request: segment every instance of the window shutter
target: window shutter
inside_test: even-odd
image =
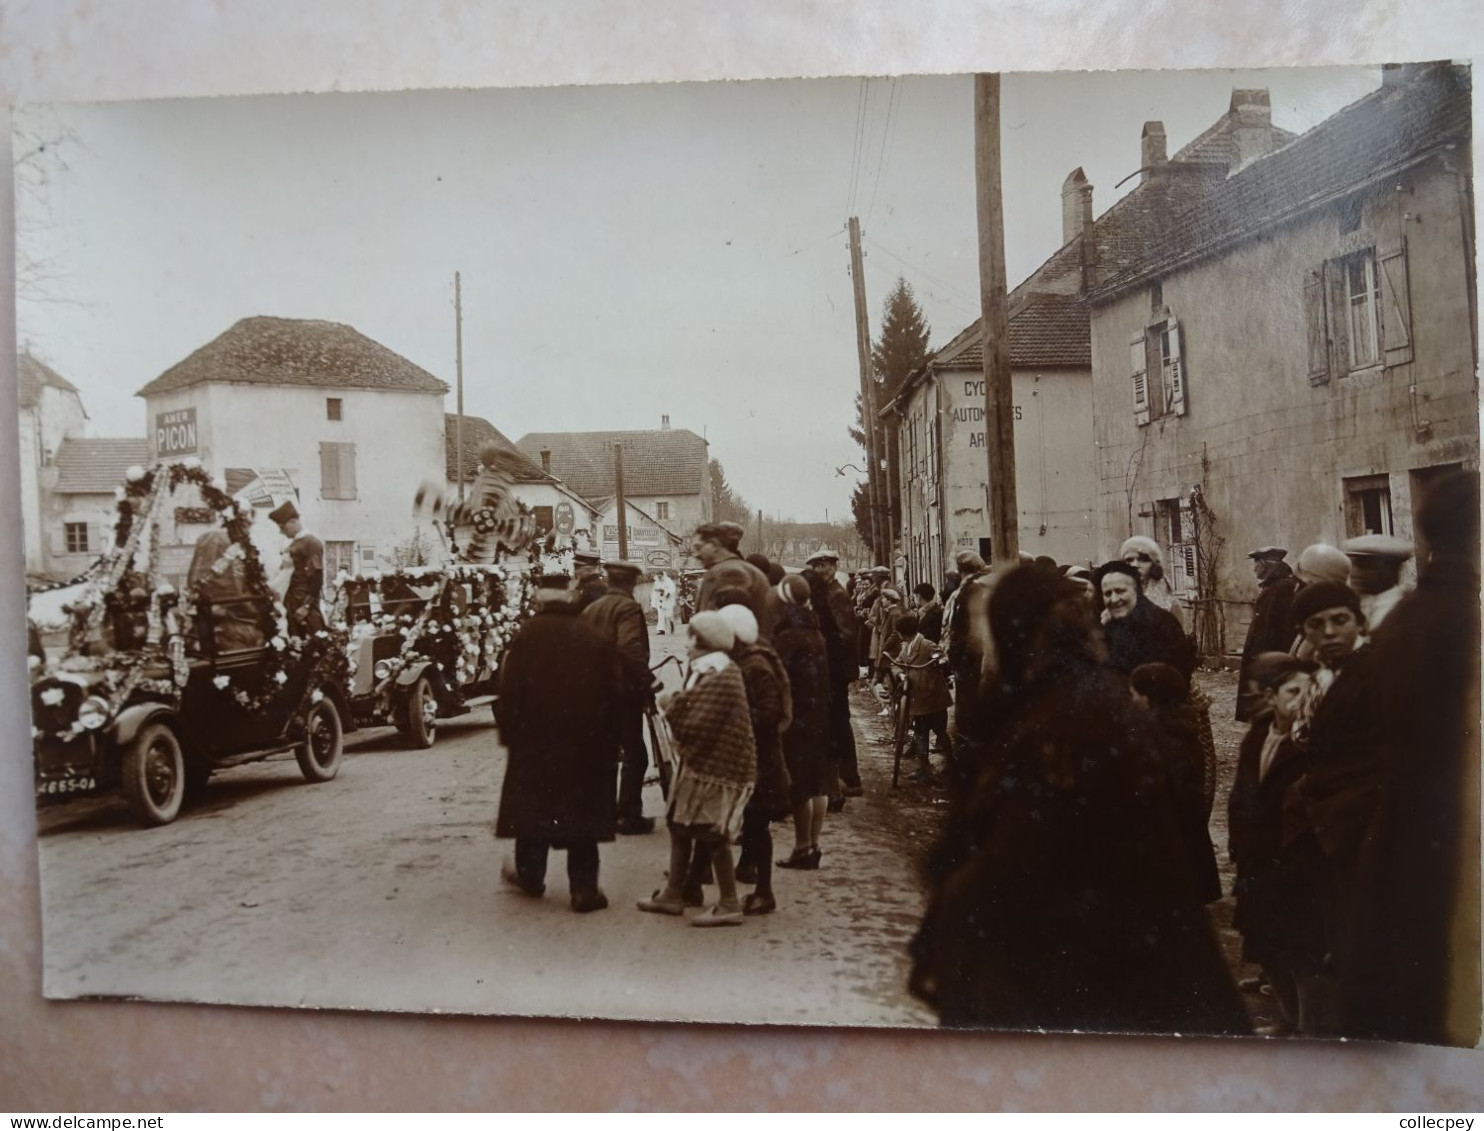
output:
[[[1307,325],[1308,367],[1309,384],[1316,385],[1327,383],[1330,375],[1329,347],[1323,272],[1322,268],[1312,272],[1304,286],[1304,306]]]
[[[106,526],[97,522],[90,522],[87,526],[87,545],[86,549],[89,554],[96,555],[103,553]]]
[[[1176,319],[1172,317],[1167,321],[1166,328],[1169,341],[1170,361],[1169,386],[1170,392],[1169,411],[1180,416],[1186,415],[1186,387],[1183,357],[1181,350],[1180,328]]]
[[[1328,309],[1333,315],[1328,321],[1331,373],[1343,377],[1351,371],[1351,360],[1349,338],[1349,307],[1346,280],[1346,269],[1344,260],[1331,260],[1325,266],[1326,296]]]
[[[354,443],[344,443],[339,445],[339,452],[340,472],[339,483],[341,490],[340,498],[349,499],[357,499],[355,458],[356,448]]]
[[[1130,342],[1134,411],[1137,426],[1147,425],[1150,420],[1150,412],[1147,377],[1146,343],[1144,333],[1140,332]]]
[[[1395,246],[1378,252],[1380,282],[1380,316],[1384,362],[1388,367],[1412,362],[1413,357],[1408,269],[1405,241]]]
[[[321,469],[321,498],[331,499],[340,498],[339,472],[340,468],[337,449],[337,445],[329,442],[321,442],[320,447]]]

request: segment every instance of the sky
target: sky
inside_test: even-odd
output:
[[[937,348],[978,316],[978,274],[971,77],[904,77],[386,94],[327,94],[30,107],[16,112],[19,342],[81,389],[93,436],[144,435],[145,410],[136,390],[244,317],[259,315],[343,321],[452,384],[455,374],[453,275],[462,272],[465,412],[487,418],[513,440],[528,432],[659,428],[661,415],[706,437],[737,492],[771,518],[844,519],[861,454],[847,435],[859,382],[845,218],[861,217],[870,331],[898,275],[913,285]],[[1061,246],[1061,182],[1079,165],[1092,183],[1098,215],[1135,184],[1144,121],[1163,120],[1171,154],[1224,114],[1233,88],[1268,87],[1276,124],[1300,133],[1380,85],[1379,69],[1009,74],[1001,86],[1005,250],[1012,287]]]

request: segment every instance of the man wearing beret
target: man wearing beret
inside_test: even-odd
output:
[[[1322,667],[1315,677],[1321,695],[1305,705],[1306,724],[1295,739],[1308,742],[1309,768],[1288,792],[1283,810],[1284,837],[1304,861],[1311,887],[1323,917],[1323,954],[1314,946],[1304,964],[1313,977],[1312,1008],[1315,1035],[1337,1034],[1336,964],[1344,944],[1342,926],[1347,920],[1356,868],[1380,800],[1383,765],[1378,733],[1377,696],[1372,650],[1363,644],[1364,623],[1357,595],[1347,586],[1321,581],[1302,588],[1293,601],[1293,624],[1302,632]]]
[[[1366,535],[1347,540],[1341,547],[1351,563],[1349,586],[1359,595],[1361,609],[1366,621],[1368,635],[1373,635],[1404,594],[1400,581],[1402,567],[1413,555],[1413,545],[1407,541],[1387,535]]]
[[[829,717],[831,744],[844,796],[860,796],[863,791],[858,765],[858,757],[850,715],[849,687],[859,676],[857,643],[859,627],[854,606],[837,576],[838,555],[830,549],[821,549],[807,560],[806,565],[823,583],[827,598],[827,608],[814,610],[821,619],[832,617],[836,630],[832,637],[826,634],[830,665],[830,688]],[[843,802],[842,798],[834,798],[837,809]]]
[[[290,635],[303,637],[326,628],[320,602],[323,588],[324,546],[318,538],[304,530],[300,515],[292,501],[286,501],[269,513],[269,518],[278,525],[282,534],[290,540],[285,553],[286,564],[292,568],[291,578],[284,600]]]
[[[1236,711],[1236,721],[1245,722],[1251,719],[1255,704],[1249,684],[1253,659],[1263,652],[1287,652],[1293,640],[1289,609],[1299,584],[1285,561],[1287,550],[1271,546],[1256,549],[1249,553],[1259,590],[1242,653]]]
[[[581,611],[582,619],[616,647],[625,677],[619,708],[619,740],[621,755],[617,832],[630,835],[653,832],[654,820],[643,815],[642,789],[648,761],[643,735],[643,712],[652,695],[654,679],[649,667],[650,653],[647,625],[643,611],[633,593],[642,568],[631,562],[615,561],[602,564],[608,580],[607,591]]]

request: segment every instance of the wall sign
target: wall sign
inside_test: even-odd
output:
[[[155,455],[160,459],[198,453],[197,424],[196,408],[190,407],[169,412],[156,414],[155,439]]]

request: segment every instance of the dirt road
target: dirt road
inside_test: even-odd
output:
[[[583,917],[568,910],[563,855],[553,854],[546,898],[535,901],[502,887],[497,871],[510,846],[491,837],[505,757],[486,709],[444,724],[431,751],[406,751],[390,729],[352,737],[339,778],[324,785],[306,785],[291,758],[233,770],[212,781],[204,801],[168,827],[141,831],[117,802],[83,802],[41,813],[40,847],[45,929],[45,990],[52,997],[121,996],[168,1000],[338,1008],[798,1024],[931,1025],[932,1016],[906,994],[906,946],[923,910],[915,859],[931,834],[932,798],[920,790],[886,796],[889,762],[874,719],[859,722],[868,795],[829,820],[819,872],[776,872],[779,911],[732,929],[695,930],[684,920],[639,913],[633,903],[659,886],[668,856],[664,831],[602,846],[602,884],[613,906]],[[791,832],[782,824],[773,831],[779,858],[791,847]],[[658,786],[650,786],[646,811],[663,812]],[[657,656],[674,649],[674,637],[656,639]]]

